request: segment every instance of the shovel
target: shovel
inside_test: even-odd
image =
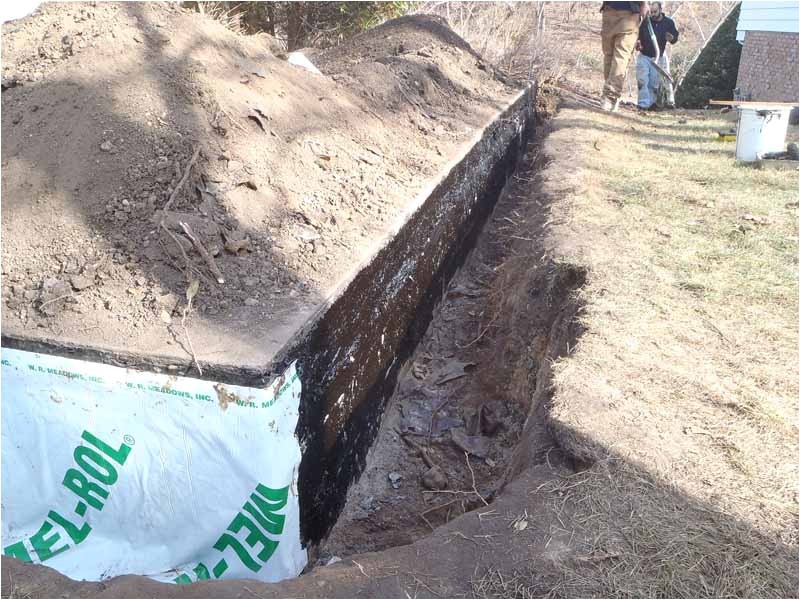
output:
[[[651,20],[649,14],[646,17],[648,32],[652,43],[655,49],[656,55],[655,59],[645,55],[644,56],[648,59],[659,74],[667,80],[671,84],[675,84],[669,73],[662,68],[657,62],[660,57],[660,50],[656,36],[653,29]]]

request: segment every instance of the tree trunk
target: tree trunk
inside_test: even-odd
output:
[[[266,10],[267,22],[265,25],[265,31],[274,37],[275,35],[275,9],[274,2],[266,2]]]
[[[290,52],[299,48],[303,47],[305,40],[305,31],[304,24],[306,8],[305,2],[289,2],[287,5],[287,48]]]

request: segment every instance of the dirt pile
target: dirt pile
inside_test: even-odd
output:
[[[324,75],[312,74],[272,55],[267,36],[240,36],[209,19],[169,4],[131,3],[46,4],[30,17],[3,25],[2,166],[3,334],[161,357],[168,362],[188,364],[190,353],[181,323],[190,282],[200,281],[186,325],[201,364],[228,362],[258,369],[392,226],[402,207],[515,90],[437,19],[423,17],[404,18],[375,29],[334,51],[309,53]]]

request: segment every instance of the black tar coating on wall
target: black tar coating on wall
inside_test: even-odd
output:
[[[270,382],[296,360],[303,384],[297,433],[302,453],[298,482],[302,542],[317,543],[329,533],[343,507],[349,487],[364,469],[367,452],[377,436],[383,411],[394,390],[398,372],[423,335],[448,281],[461,265],[529,141],[533,128],[536,90],[533,86],[495,120],[465,157],[446,176],[390,242],[356,276],[332,304],[320,310],[265,368],[257,371],[224,364],[206,365],[202,379],[258,387]],[[3,336],[1,346],[151,371],[176,361],[44,340]],[[188,360],[185,369],[193,368]]]
[[[528,143],[533,127],[535,91],[533,87],[487,128],[482,138],[435,189],[387,246],[361,271],[310,332],[302,346],[288,356],[285,365],[297,359],[303,386],[298,430],[303,456],[299,472],[301,536],[305,544],[319,542],[330,531],[343,507],[349,487],[363,471],[368,450],[377,436],[384,408],[394,390],[398,372],[424,334],[447,282],[461,265]]]

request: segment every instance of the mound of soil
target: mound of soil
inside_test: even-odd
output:
[[[155,357],[189,365],[188,331],[201,364],[224,363],[259,369],[389,230],[405,205],[472,134],[517,90],[439,20],[422,16],[401,18],[375,29],[334,50],[308,53],[324,74],[316,75],[272,55],[269,36],[242,36],[209,19],[171,4],[141,3],[46,3],[30,17],[3,25],[2,164],[2,258],[3,334]],[[195,279],[200,285],[182,329],[189,286]]]

